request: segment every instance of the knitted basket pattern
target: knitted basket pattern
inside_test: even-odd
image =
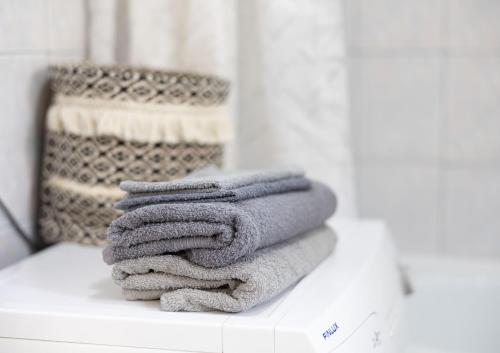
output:
[[[107,66],[84,63],[53,66],[49,68],[54,99],[47,113],[46,134],[42,172],[41,202],[38,223],[41,236],[48,243],[68,241],[99,245],[106,243],[106,230],[111,221],[121,213],[111,206],[124,195],[117,185],[124,180],[160,181],[181,178],[192,171],[210,164],[221,165],[223,158],[223,146],[232,136],[226,103],[230,88],[228,82],[215,76],[184,72],[158,70],[113,65]]]

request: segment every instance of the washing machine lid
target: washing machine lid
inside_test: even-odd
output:
[[[298,284],[270,302],[240,314],[208,313],[171,313],[159,311],[159,301],[133,302],[124,300],[118,287],[113,284],[110,278],[111,268],[103,263],[100,248],[67,243],[56,245],[6,269],[0,271],[0,337],[31,339],[175,350],[191,352],[262,352],[285,351],[292,345],[298,347],[305,344],[316,351],[326,351],[348,337],[349,332],[343,328],[359,324],[359,319],[367,315],[372,308],[356,308],[357,302],[342,298],[349,288],[360,288],[355,291],[370,290],[373,284],[363,272],[372,267],[376,254],[384,251],[387,238],[384,225],[378,222],[344,221],[334,220],[333,225],[340,238],[335,252],[315,270]],[[334,324],[342,321],[342,330],[336,331]],[[325,346],[324,331],[329,337]],[[384,293],[378,293],[376,298],[383,297]],[[389,278],[379,279],[385,284]]]
[[[390,236],[384,224],[376,221],[350,222],[343,221],[334,223],[339,239],[335,252],[274,305],[258,307],[245,313],[230,317],[224,324],[223,337],[224,352],[250,353],[255,352],[263,353],[346,352],[352,353],[371,352],[375,345],[379,352],[397,352],[393,337],[400,313],[402,298],[401,278],[397,266],[396,253]]]

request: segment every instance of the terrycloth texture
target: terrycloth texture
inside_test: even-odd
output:
[[[328,218],[332,215],[336,207],[336,197],[328,187],[318,182],[312,182],[310,190],[269,195],[231,203],[225,202],[187,203],[157,204],[143,207],[127,212],[112,222],[108,230],[108,238],[113,243],[104,250],[104,260],[109,264],[126,259],[163,254],[170,252],[185,251],[185,257],[194,263],[208,267],[216,267],[228,265],[258,249],[275,244],[320,226]]]
[[[302,171],[295,169],[287,170],[243,172],[221,173],[214,171],[212,175],[200,175],[167,182],[153,182],[125,181],[120,184],[120,188],[128,193],[126,198],[116,203],[115,207],[125,210],[153,204],[177,202],[181,201],[200,202],[224,201],[232,202],[279,193],[302,190],[310,188],[310,181],[305,178]]]
[[[215,269],[205,268],[194,264],[179,256],[169,255],[146,257],[120,262],[114,266],[112,276],[115,282],[122,287],[126,300],[149,300],[161,298],[161,309],[167,311],[206,311],[217,310],[231,312],[237,312],[248,309],[275,296],[310,272],[325,258],[330,254],[335,245],[336,237],[331,229],[325,226],[282,243],[258,251],[229,266]]]
[[[230,189],[255,183],[262,182],[277,181],[292,177],[304,177],[304,172],[299,169],[286,169],[258,171],[240,171],[223,173],[216,169],[209,169],[210,167],[205,168],[182,179],[173,181],[152,183],[140,181],[124,181],[120,183],[120,188],[125,191],[132,193],[155,193],[190,192],[203,192]]]

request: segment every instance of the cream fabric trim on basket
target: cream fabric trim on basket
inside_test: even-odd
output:
[[[67,179],[57,176],[50,176],[46,182],[50,185],[57,187],[61,189],[65,189],[71,192],[80,194],[96,198],[115,199],[117,200],[121,198],[125,195],[125,192],[121,190],[118,186],[92,185],[83,184],[78,182]]]
[[[232,137],[232,130],[228,113],[228,109],[225,105],[210,107],[179,105],[155,105],[144,103],[107,101],[98,99],[66,97],[57,95],[47,114],[47,127],[54,131],[63,131],[87,136],[104,135],[112,135],[123,139],[144,142],[166,142],[170,143],[187,142],[205,143],[209,144],[228,142]]]

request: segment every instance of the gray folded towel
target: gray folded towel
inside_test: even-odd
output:
[[[177,255],[169,255],[146,257],[119,262],[113,267],[112,278],[121,287],[127,300],[146,300],[161,299],[161,309],[167,311],[208,311],[217,310],[229,312],[237,312],[248,309],[270,299],[280,293],[310,272],[332,252],[336,241],[335,233],[327,226],[322,227],[268,248],[262,249],[227,267],[212,269],[196,265]]]
[[[320,226],[333,214],[336,207],[336,197],[328,187],[318,182],[312,182],[309,190],[275,194],[233,202],[177,203],[157,204],[146,206],[127,212],[112,222],[108,230],[108,237],[113,243],[104,250],[103,256],[106,263],[110,264],[126,259],[183,251],[186,258],[192,262],[207,267],[218,267],[233,263],[241,257],[252,253],[256,250],[275,244]]]
[[[207,170],[179,180],[167,182],[153,182],[125,181],[120,184],[120,188],[127,192],[127,197],[114,204],[117,209],[128,210],[152,204],[175,202],[210,202],[214,201],[225,202],[233,202],[272,194],[309,189],[311,183],[305,178],[302,170],[296,169],[287,169],[271,171],[243,171],[224,173],[213,169]]]

